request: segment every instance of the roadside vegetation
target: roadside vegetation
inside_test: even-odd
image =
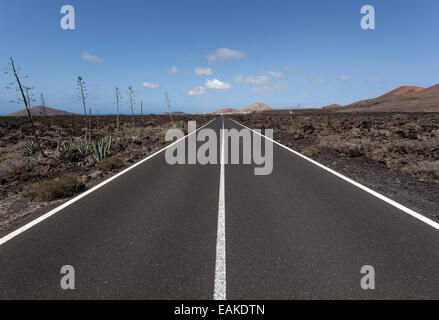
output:
[[[25,195],[33,199],[44,201],[51,201],[66,198],[74,195],[86,189],[84,183],[78,175],[69,174],[58,178],[43,181],[35,183],[29,186],[24,188],[25,192]]]

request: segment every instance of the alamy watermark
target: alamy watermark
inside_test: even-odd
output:
[[[75,30],[75,8],[71,5],[63,5],[61,8],[60,13],[63,15],[60,22],[60,25],[63,30]],[[362,17],[360,23],[362,30],[375,30],[375,8],[371,5],[363,5],[360,11],[363,16]]]
[[[375,270],[373,266],[369,265],[366,265],[361,268],[361,274],[365,274],[364,275],[361,280],[360,284],[362,289],[365,290],[375,290]]]
[[[361,14],[363,14],[364,15],[361,20],[360,24],[362,29],[365,30],[375,30],[375,8],[371,5],[363,5],[361,9]]]
[[[63,30],[75,30],[75,10],[73,6],[71,5],[65,5],[61,7],[60,13],[63,14],[62,19],[61,17],[60,25]]]
[[[265,138],[262,138],[261,131],[257,129],[253,131],[245,128],[241,130],[233,129],[221,129],[219,137],[213,129],[207,128],[203,128],[196,132],[196,121],[189,121],[187,143],[183,140],[168,148],[165,155],[166,161],[169,165],[199,164],[201,165],[218,164],[221,156],[220,149],[224,150],[224,164],[236,164],[255,165],[254,171],[255,175],[270,175],[273,170],[273,133],[273,129],[265,129]],[[168,142],[183,138],[186,134],[180,129],[172,129],[167,132],[165,139]],[[203,143],[197,148],[197,144],[201,142]],[[224,142],[224,148],[222,147]]]
[[[65,265],[61,267],[60,273],[64,275],[61,279],[60,284],[61,288],[64,290],[74,290],[75,288],[75,271],[73,266],[69,265]]]

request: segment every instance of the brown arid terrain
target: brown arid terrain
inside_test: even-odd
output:
[[[435,219],[439,218],[439,113],[369,113],[342,113],[320,110],[303,110],[290,114],[286,111],[277,111],[248,115],[232,115],[233,119],[253,129],[273,129],[275,140],[387,196],[417,211]]]
[[[402,86],[392,91],[391,91],[381,97],[387,96],[398,95],[396,96],[405,95],[415,94],[418,92],[423,91],[426,89],[422,87],[412,86]]]
[[[89,142],[84,116],[34,117],[36,132],[45,156],[39,152],[35,135],[26,117],[0,117],[0,234],[4,234],[54,207],[147,156],[163,148],[168,144],[165,140],[165,134],[172,126],[169,116],[134,116],[134,127],[132,127],[132,117],[121,116],[119,130],[116,127],[116,116],[92,116],[92,136]],[[194,115],[177,116],[173,117],[175,127],[187,132],[187,122],[194,119],[199,127],[211,120],[214,116]]]
[[[339,112],[439,112],[439,84],[426,88],[411,86],[402,86],[377,98],[359,101],[345,106],[332,105],[324,108]]]

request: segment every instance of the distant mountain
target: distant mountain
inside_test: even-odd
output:
[[[219,110],[214,113],[217,114],[225,114],[240,113],[240,111],[236,109],[232,108],[225,108],[220,110]]]
[[[438,84],[431,87],[424,89],[421,91],[415,93],[411,93],[408,95],[412,97],[423,98],[429,98],[427,97],[438,98],[439,96],[439,84]]]
[[[33,116],[71,116],[76,115],[76,114],[52,108],[40,106],[35,106],[30,109],[32,117]],[[28,115],[26,110],[25,109],[10,114],[7,116],[19,117],[26,116]]]
[[[242,113],[261,112],[264,111],[269,111],[273,110],[272,108],[267,105],[263,103],[258,103],[260,102],[256,103],[255,103],[241,110]]]
[[[426,89],[422,87],[410,86],[402,86],[380,97],[393,96],[399,96],[404,95],[415,94],[421,91],[425,90]]]
[[[326,108],[338,112],[439,112],[439,84],[426,88],[411,86],[403,86],[389,92],[379,97],[371,99],[363,100],[338,108]]]
[[[334,109],[342,108],[342,106],[338,104],[333,104],[323,107],[323,109],[331,110]]]

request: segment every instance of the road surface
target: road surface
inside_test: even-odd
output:
[[[439,299],[439,230],[278,145],[273,146],[274,171],[269,176],[254,176],[254,165],[230,165],[223,162],[222,142],[217,144],[218,165],[167,165],[163,151],[37,224],[0,245],[0,299],[288,299]],[[72,265],[75,271],[75,290],[63,290],[60,285],[61,266]],[[375,290],[363,290],[360,283],[363,276],[360,271],[364,265],[374,266],[375,274]],[[240,125],[227,118],[217,118],[206,127],[215,130],[219,140],[222,127],[242,129]],[[186,138],[179,143],[188,143]]]

